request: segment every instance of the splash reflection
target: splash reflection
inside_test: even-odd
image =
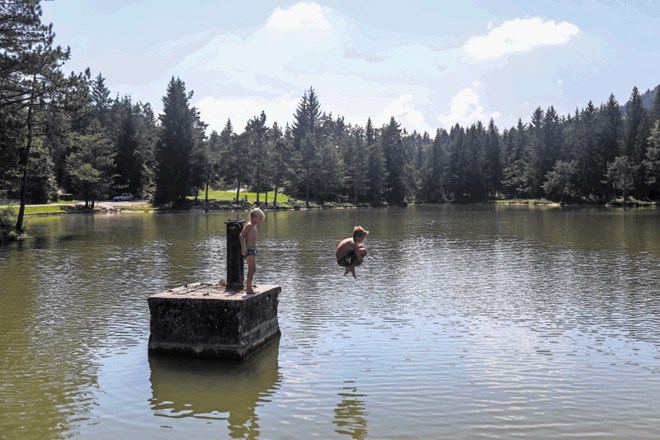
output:
[[[368,431],[367,428],[367,417],[366,405],[362,399],[367,395],[359,393],[353,381],[346,381],[344,386],[338,394],[341,400],[337,405],[334,411],[335,415],[333,421],[336,426],[335,432],[340,434],[347,435],[356,440],[361,440],[367,438]]]

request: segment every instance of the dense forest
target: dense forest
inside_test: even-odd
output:
[[[56,199],[59,193],[70,193],[90,204],[121,192],[131,192],[161,205],[174,206],[184,205],[187,197],[209,187],[249,188],[259,193],[285,194],[320,203],[339,199],[369,205],[400,205],[412,202],[466,202],[502,198],[546,198],[561,202],[606,203],[615,199],[657,201],[660,195],[660,86],[642,95],[635,86],[624,106],[612,94],[603,104],[588,103],[571,114],[561,115],[552,107],[536,109],[525,123],[521,117],[516,126],[500,130],[493,121],[428,133],[409,132],[392,117],[386,125],[376,128],[365,114],[364,126],[346,123],[342,117],[323,110],[313,86],[304,91],[288,125],[269,124],[266,111],[259,112],[241,129],[228,120],[221,132],[209,131],[191,101],[193,94],[182,79],[173,77],[164,92],[162,113],[157,116],[150,105],[108,89],[104,76],[87,71],[67,75],[62,71],[70,54],[68,48],[55,46],[52,25],[42,24],[39,1],[0,1],[0,194],[0,198],[17,198],[22,202],[14,228],[21,233],[25,202],[42,203]]]

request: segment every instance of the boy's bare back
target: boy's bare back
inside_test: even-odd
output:
[[[241,232],[241,236],[244,238],[246,245],[255,245],[257,241],[257,235],[258,233],[257,226],[250,221],[244,227],[243,231]]]
[[[346,238],[339,243],[336,248],[336,258],[339,260],[344,256],[350,253],[350,252],[357,251],[357,247],[352,238]]]

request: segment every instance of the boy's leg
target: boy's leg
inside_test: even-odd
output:
[[[253,277],[256,271],[256,258],[253,256],[247,256],[246,258],[248,269],[245,288],[246,292],[250,293],[253,291],[252,284]]]
[[[345,276],[349,273],[351,273],[356,280],[355,266],[356,268],[356,262],[354,261],[353,263],[347,266],[345,271],[344,276]]]

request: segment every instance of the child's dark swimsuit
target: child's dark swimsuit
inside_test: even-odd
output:
[[[351,252],[347,254],[338,260],[337,261],[340,266],[344,267],[348,267],[354,264],[354,263],[356,259],[356,255],[354,251],[351,251]]]
[[[255,245],[251,245],[250,244],[246,245],[246,257],[249,256],[257,257],[257,250]]]

